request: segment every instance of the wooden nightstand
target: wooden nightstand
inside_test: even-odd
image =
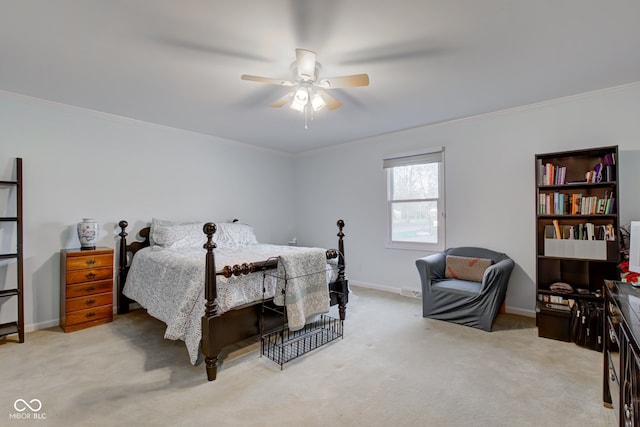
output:
[[[113,278],[114,250],[106,247],[99,247],[92,250],[70,249],[62,249],[60,257],[61,262],[60,319],[60,325],[65,332],[70,332],[113,321]]]

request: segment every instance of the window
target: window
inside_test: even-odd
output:
[[[444,250],[444,232],[445,228],[444,201],[444,174],[443,149],[439,148],[429,152],[393,157],[384,159],[383,166],[387,172],[387,222],[388,226],[387,241],[387,246],[393,248],[439,251]]]

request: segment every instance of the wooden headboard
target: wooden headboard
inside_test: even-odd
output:
[[[138,234],[143,240],[136,240],[128,244],[126,238],[128,234],[125,230],[128,225],[128,221],[122,220],[117,225],[122,229],[119,234],[120,238],[118,272],[118,314],[121,314],[129,312],[129,306],[132,300],[123,295],[123,290],[132,257],[138,250],[150,246],[150,241],[149,237],[150,233],[150,227],[146,227],[140,230]],[[129,258],[129,254],[131,254],[131,258]]]

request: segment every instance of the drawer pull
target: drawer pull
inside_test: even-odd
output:
[[[92,279],[96,277],[97,276],[93,273],[89,273],[84,276],[88,279]]]
[[[89,319],[95,316],[96,314],[94,312],[90,312],[90,313],[85,314],[85,317]]]
[[[90,299],[86,301],[85,300],[85,305],[89,306],[95,304],[96,302],[96,300],[94,299]]]
[[[85,290],[86,292],[90,292],[95,290],[98,288],[94,286],[88,286],[90,287],[86,287]]]
[[[89,266],[96,264],[97,261],[94,259],[89,259],[85,261],[85,263],[88,267]]]

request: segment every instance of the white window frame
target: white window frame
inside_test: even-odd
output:
[[[393,155],[383,159],[383,165],[386,175],[386,220],[387,228],[386,243],[385,248],[396,249],[428,251],[438,252],[445,250],[445,212],[444,149],[442,146],[418,152]],[[437,231],[437,243],[398,241],[392,240],[392,209],[393,203],[404,202],[433,201],[437,201],[437,216],[438,220]],[[392,200],[392,171],[394,167],[422,164],[427,163],[439,163],[438,172],[438,198],[432,198],[405,200]]]

